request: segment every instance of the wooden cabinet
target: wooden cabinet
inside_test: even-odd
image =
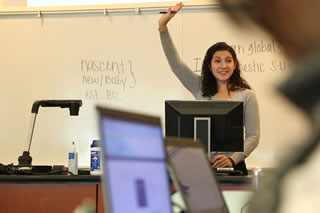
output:
[[[104,210],[103,195],[103,191],[101,186],[99,183],[98,187],[97,192],[98,190],[98,197],[97,202],[98,200],[97,207],[97,212],[100,213],[104,213],[108,212]]]
[[[90,200],[96,208],[96,213],[105,213],[103,202],[103,192],[99,176],[40,176],[0,175],[0,213],[4,212],[17,213],[71,213],[86,200]],[[222,190],[245,190],[250,188],[251,184],[251,177],[217,177]]]
[[[64,213],[62,212],[70,213],[74,211],[84,200],[90,200],[95,206],[97,202],[97,184],[0,184],[0,212],[8,212],[13,213],[17,212],[32,213],[42,212],[51,213]]]

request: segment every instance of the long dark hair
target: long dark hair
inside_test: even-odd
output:
[[[213,74],[211,70],[211,63],[214,53],[218,51],[223,51],[225,50],[231,53],[233,59],[236,64],[236,67],[234,71],[227,84],[227,86],[228,92],[237,90],[246,89],[251,89],[251,88],[245,79],[244,80],[241,76],[238,59],[234,50],[231,46],[224,42],[218,42],[213,45],[207,50],[202,66],[202,74],[201,72],[202,80],[202,85],[201,89],[202,93],[202,96],[207,97],[211,97],[215,95],[218,91],[218,88],[216,79]]]

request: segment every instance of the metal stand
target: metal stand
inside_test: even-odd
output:
[[[22,167],[29,166],[31,166],[32,161],[32,157],[30,155],[30,151],[32,140],[33,135],[35,126],[36,119],[37,115],[36,113],[32,113],[32,119],[31,130],[28,139],[28,143],[29,143],[28,147],[28,151],[24,151],[21,157],[20,155],[18,159],[19,164],[18,165]]]
[[[19,156],[18,161],[19,162],[18,166],[21,167],[27,167],[32,166],[32,157],[30,156],[30,152],[33,135],[35,126],[36,119],[40,106],[45,107],[52,107],[69,108],[70,114],[72,116],[77,116],[79,113],[79,109],[82,105],[82,101],[80,100],[42,100],[38,101],[35,101],[33,104],[31,112],[32,112],[32,119],[31,130],[28,139],[28,143],[29,143],[28,147],[28,151],[23,151],[23,152],[22,156]]]

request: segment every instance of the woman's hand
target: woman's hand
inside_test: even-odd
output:
[[[179,11],[184,5],[183,5],[181,1],[179,4],[178,2],[175,6],[171,7],[168,8],[168,12],[160,17],[159,22],[158,20],[159,27],[159,31],[162,31],[167,30],[167,24]]]
[[[232,161],[224,154],[220,154],[222,155],[217,155],[212,157],[213,159],[212,169],[213,168],[228,168],[232,167]]]

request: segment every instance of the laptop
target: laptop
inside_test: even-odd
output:
[[[219,187],[219,185],[213,170],[210,165],[202,144],[200,141],[195,141],[189,138],[166,137],[165,139],[168,158],[169,163],[173,170],[173,175],[171,175],[173,181],[182,195],[183,199],[191,213],[228,213],[229,211],[223,196]]]
[[[168,172],[167,167],[166,153],[160,118],[146,115],[117,110],[103,107],[97,107],[102,145],[103,160],[102,163],[104,173],[101,177],[102,179],[104,202],[104,207],[107,213],[148,213],[152,212],[167,213],[171,213],[172,211]]]

